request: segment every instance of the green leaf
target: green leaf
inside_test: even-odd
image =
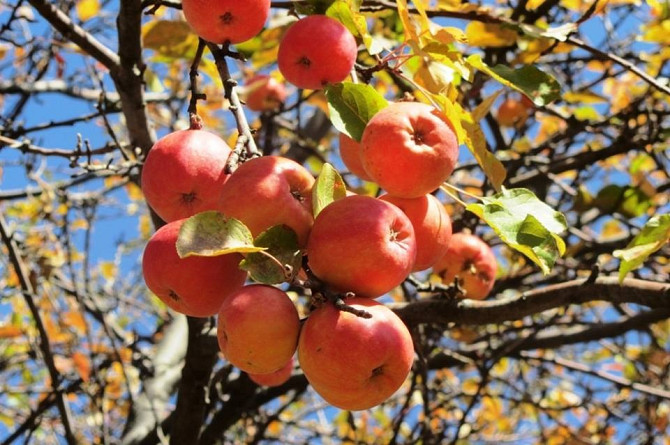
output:
[[[191,256],[215,256],[232,253],[260,252],[265,248],[254,246],[252,234],[242,222],[234,218],[230,218],[217,211],[205,211],[197,214],[189,218],[182,224],[176,245],[178,254],[182,259]]]
[[[489,67],[482,59],[481,55],[476,54],[468,57],[466,61],[474,67],[488,74],[499,82],[524,94],[532,100],[536,105],[541,106],[545,105],[553,101],[560,99],[561,95],[560,86],[556,79],[532,65],[526,65],[518,69],[513,69],[504,65],[497,65],[494,67]]]
[[[525,255],[539,266],[546,275],[553,266],[557,258],[565,253],[565,243],[559,235],[567,229],[567,222],[562,214],[538,199],[529,189],[507,189],[503,188],[502,192],[482,199],[483,203],[477,203],[469,204],[466,209],[476,214],[487,222],[507,245]]]
[[[344,82],[339,84],[328,85],[324,91],[327,98],[330,114],[330,118],[337,130],[348,135],[356,141],[360,142],[364,128],[369,120],[380,110],[386,107],[388,103],[384,97],[375,90],[372,86],[364,84],[356,84],[349,82]]]
[[[670,239],[670,213],[653,217],[643,226],[641,230],[628,245],[625,249],[613,251],[613,255],[621,260],[619,271],[619,281],[622,282],[627,274],[631,271],[641,266],[645,262],[649,256],[663,247]]]
[[[312,191],[312,202],[313,214],[315,218],[320,212],[324,208],[331,203],[346,196],[346,187],[342,178],[335,168],[330,163],[324,163],[321,171],[315,182]]]
[[[276,284],[292,280],[298,272],[302,264],[302,253],[299,247],[297,234],[289,227],[285,225],[278,225],[270,228],[258,235],[254,241],[256,247],[266,249],[260,252],[247,254],[245,258],[240,264],[240,268],[249,272],[251,278],[257,282],[267,284]]]
[[[615,184],[611,184],[602,188],[598,193],[594,201],[594,205],[603,213],[610,214],[618,212],[627,217],[632,218],[641,216],[652,206],[651,198],[638,188],[629,185],[621,186]]]
[[[341,0],[337,0],[327,8],[326,15],[340,22],[355,36],[360,37],[369,53],[373,55],[381,52],[384,48],[376,43],[368,31],[366,17],[356,11],[357,5],[350,5],[347,1]]]

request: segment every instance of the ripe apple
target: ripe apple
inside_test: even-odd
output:
[[[292,160],[277,156],[265,156],[249,160],[241,165],[230,177],[222,191],[220,210],[227,216],[237,218],[247,225],[254,236],[275,225],[285,224],[296,232],[300,246],[304,246],[313,223],[311,200],[311,190],[315,179],[304,167]]]
[[[290,378],[295,364],[292,356],[291,359],[280,369],[274,372],[266,374],[258,374],[248,373],[249,378],[258,385],[269,387],[273,387],[282,385]]]
[[[497,114],[497,120],[500,125],[510,127],[519,127],[523,125],[528,117],[528,111],[529,107],[520,101],[512,98],[504,100],[498,109]]]
[[[188,217],[203,211],[217,209],[220,204],[220,193],[229,176],[224,171],[231,149],[221,138],[209,132],[198,129],[187,129],[173,132],[158,140],[149,152],[142,170],[141,187],[147,202],[162,219],[168,222]]]
[[[343,162],[350,172],[363,180],[370,181],[371,179],[364,169],[362,165],[360,157],[361,149],[361,144],[343,133],[340,133],[339,138],[339,142],[340,156]]]
[[[195,257],[179,258],[176,248],[176,243],[180,228],[185,220],[176,220],[168,223],[157,230],[148,241],[143,254],[142,265],[143,274],[147,287],[169,307],[178,312],[195,317],[208,317],[216,314],[224,300],[232,293],[242,287],[248,274],[237,267],[242,259],[240,254],[230,254],[213,257]]]
[[[200,37],[207,41],[219,44],[228,43],[239,43],[250,39],[260,33],[266,21],[270,11],[270,0],[247,0],[243,1],[235,0],[182,0],[182,7],[185,18],[195,33]]]
[[[348,76],[354,65],[357,55],[357,45],[354,37],[341,22],[324,15],[311,15],[297,21],[286,31],[280,43],[277,58],[278,67],[280,71],[288,81],[300,88],[309,89],[320,89],[329,83],[337,83],[342,81]]]
[[[363,132],[362,141],[361,162],[368,175],[391,195],[406,198],[416,198],[431,192],[438,188],[451,174],[457,161],[459,148],[457,139],[450,123],[445,116],[433,107],[426,104],[415,102],[396,102],[377,112],[368,122]]]
[[[279,109],[286,99],[287,93],[283,83],[268,75],[261,74],[248,78],[245,83],[246,97],[245,101],[248,108],[254,111],[260,112],[267,111],[273,111]]]
[[[442,203],[433,195],[428,194],[417,198],[401,198],[385,195],[379,198],[397,206],[406,214],[412,224],[415,233],[417,248],[416,260],[413,271],[419,271],[427,269],[444,256],[447,250],[452,234],[451,220]]]
[[[414,355],[412,338],[407,328],[397,315],[384,305],[368,298],[353,298],[345,300],[347,304],[370,313],[372,318],[363,318],[348,312],[340,311],[331,303],[321,306],[310,314],[301,331],[298,347],[298,359],[305,376],[316,392],[332,405],[345,410],[364,410],[378,405],[393,395],[406,379],[412,366]]]
[[[248,373],[259,374],[273,373],[286,365],[296,351],[300,325],[299,315],[289,296],[284,292],[272,286],[257,284],[242,287],[227,298],[221,306],[218,315],[217,335],[220,348],[224,356],[231,364]]]
[[[433,267],[433,272],[442,277],[443,284],[452,284],[456,278],[466,293],[465,298],[481,300],[487,297],[494,285],[497,268],[497,263],[492,250],[481,238],[469,233],[460,232],[452,235],[447,252]]]
[[[416,256],[416,240],[411,223],[405,214],[397,207],[387,202],[368,196],[355,195],[343,198],[328,205],[317,216],[307,245],[308,265],[315,275],[338,290],[345,292],[349,291],[361,296],[374,298],[384,294],[400,284],[412,270]]]

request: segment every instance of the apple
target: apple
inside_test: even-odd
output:
[[[258,385],[269,387],[279,386],[285,383],[291,377],[294,366],[293,356],[282,368],[274,372],[266,374],[258,374],[248,373],[249,378]]]
[[[373,317],[365,318],[338,309],[330,302],[313,311],[305,322],[300,335],[298,346],[298,359],[305,376],[316,392],[332,405],[345,410],[362,410],[371,408],[383,402],[396,392],[408,376],[414,359],[414,349],[410,333],[400,318],[386,306],[368,298],[353,298],[345,300],[348,305],[367,312]]]
[[[459,232],[452,235],[446,254],[433,267],[433,272],[440,276],[444,284],[452,284],[456,278],[460,285],[465,291],[465,298],[480,300],[487,297],[494,285],[497,268],[497,263],[493,251],[481,238],[469,233]]]
[[[416,102],[396,102],[377,112],[368,122],[364,130],[362,138],[361,162],[367,174],[390,195],[405,198],[416,198],[431,192],[438,188],[451,174],[457,162],[459,148],[457,139],[450,123],[445,116],[432,106]]]
[[[350,137],[343,133],[340,133],[339,138],[339,142],[340,156],[343,162],[349,171],[361,179],[369,182],[371,179],[364,169],[361,162],[360,156],[361,148],[361,144]]]
[[[248,78],[245,82],[246,104],[249,109],[259,112],[268,111],[273,111],[279,109],[286,99],[287,93],[283,83],[268,75],[261,74]]]
[[[497,111],[497,120],[500,125],[510,127],[519,127],[523,125],[528,117],[528,113],[529,107],[521,101],[509,98],[502,102]]]
[[[204,40],[218,44],[229,43],[240,43],[255,37],[262,30],[270,11],[270,0],[247,0],[243,1],[237,0],[182,0],[182,8],[186,20],[195,33]]]
[[[353,68],[357,55],[357,47],[356,40],[343,24],[336,20],[324,15],[311,15],[297,21],[286,31],[280,43],[277,58],[279,70],[287,80],[299,88],[308,89],[322,89],[326,84],[342,82],[347,77]]]
[[[416,256],[416,240],[411,223],[405,214],[397,207],[387,202],[368,196],[355,195],[345,197],[328,205],[317,215],[307,244],[308,264],[312,272],[319,278],[339,291],[356,293],[356,295],[374,298],[382,295],[399,285],[409,274],[413,268]]]
[[[452,234],[451,220],[442,203],[433,195],[429,194],[416,198],[400,198],[388,195],[384,195],[379,198],[397,206],[406,214],[412,224],[415,233],[417,248],[417,254],[413,271],[419,271],[427,269],[444,256],[447,250]]]
[[[248,373],[257,374],[266,374],[275,372],[284,367],[295,353],[300,329],[299,315],[290,297],[280,289],[267,285],[255,284],[242,287],[225,299],[218,313],[217,335],[220,348],[224,356],[231,364]]]
[[[220,193],[229,176],[224,171],[231,150],[224,140],[210,132],[199,129],[187,129],[173,132],[158,140],[149,152],[142,167],[141,188],[148,204],[166,222],[182,219],[203,211],[217,209],[220,204]]]
[[[195,257],[179,258],[176,248],[176,243],[180,228],[185,220],[176,220],[168,223],[157,230],[152,236],[145,247],[142,260],[142,271],[147,287],[169,307],[180,313],[195,317],[208,317],[216,314],[224,300],[244,285],[247,274],[238,267],[243,256],[236,254],[229,254],[212,257]]]
[[[277,156],[264,156],[249,160],[240,166],[230,177],[222,191],[220,211],[225,215],[241,220],[250,230],[254,236],[275,225],[285,224],[296,232],[300,246],[304,246],[313,223],[311,199],[311,190],[315,179],[304,167],[292,160]]]

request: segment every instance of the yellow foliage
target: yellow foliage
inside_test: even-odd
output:
[[[0,327],[0,339],[6,339],[18,337],[22,336],[23,334],[22,330],[19,327],[11,325],[4,325]]]
[[[517,41],[518,35],[516,31],[497,24],[472,21],[466,27],[465,33],[468,39],[469,44],[473,46],[488,47],[504,47],[512,45]]]
[[[80,20],[84,22],[98,15],[101,6],[99,0],[79,0],[76,5],[76,11],[78,16]]]

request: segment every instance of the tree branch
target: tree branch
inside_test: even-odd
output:
[[[53,392],[55,393],[56,401],[65,432],[66,441],[70,444],[76,444],[77,442],[72,429],[72,424],[70,408],[64,392],[61,386],[63,380],[62,376],[55,366],[53,353],[52,353],[48,335],[37,306],[33,298],[34,292],[33,286],[29,278],[29,273],[25,264],[19,253],[19,250],[9,231],[5,221],[4,216],[0,213],[0,234],[5,245],[9,252],[10,259],[17,275],[22,289],[24,298],[29,308],[38,331],[40,340],[39,347],[48,370]]]
[[[514,320],[555,308],[595,301],[605,301],[613,303],[632,303],[655,308],[670,308],[670,284],[634,279],[625,279],[620,285],[616,277],[601,277],[588,284],[586,279],[575,280],[530,291],[515,297],[483,301],[435,298],[409,303],[399,303],[389,305],[403,320],[407,324],[411,326],[424,323],[454,323],[480,325]]]
[[[93,57],[110,71],[115,71],[120,64],[120,59],[115,53],[82,28],[74,23],[64,12],[60,10],[51,2],[43,0],[28,0],[31,5],[58,31],[62,34],[64,38],[74,43],[84,51]]]
[[[140,443],[143,439],[154,431],[163,419],[165,407],[173,393],[181,377],[181,367],[187,350],[188,328],[186,317],[178,314],[165,329],[163,338],[158,344],[153,362],[155,371],[153,376],[143,381],[143,390],[135,399],[121,441],[122,445],[132,445]]]

